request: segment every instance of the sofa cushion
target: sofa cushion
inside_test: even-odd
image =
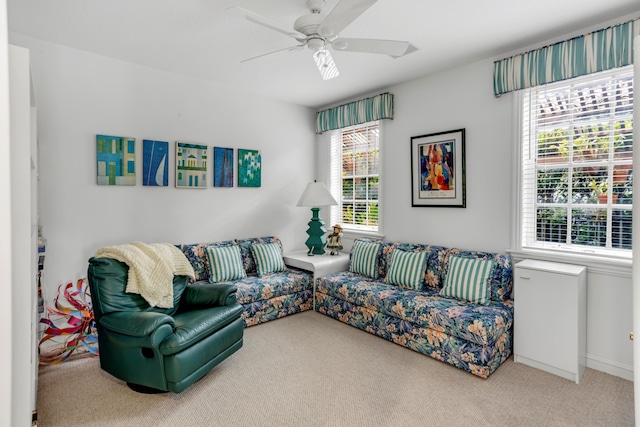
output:
[[[491,345],[483,345],[442,332],[442,328],[426,328],[393,316],[387,315],[379,311],[359,306],[326,294],[318,293],[317,298],[318,311],[331,317],[397,344],[450,364],[485,379],[493,372],[510,356],[512,347],[512,335],[510,330],[504,333]]]
[[[237,295],[238,302],[242,304],[246,304],[294,293],[309,289],[313,289],[313,276],[309,273],[291,268],[286,271],[272,274],[266,276],[260,277],[254,274],[249,275],[245,278],[235,282],[238,290]]]
[[[452,256],[449,261],[449,266],[443,289],[440,292],[441,295],[460,299],[468,301],[472,303],[485,305],[488,304],[490,298],[489,287],[489,282],[493,272],[495,264],[493,260],[485,260]]]
[[[306,290],[313,290],[313,275],[309,272],[290,267],[285,271],[271,274],[261,277],[254,273],[248,275],[244,278],[228,282],[226,282],[237,286],[237,302],[244,305],[258,301],[265,300],[283,295],[287,295]],[[195,286],[199,285],[196,282]]]
[[[393,253],[389,269],[385,281],[390,284],[412,289],[421,290],[424,280],[424,272],[428,253],[423,251],[419,252],[407,252],[402,250],[396,249]]]
[[[492,345],[507,331],[512,327],[513,317],[513,307],[511,301],[505,302],[490,301],[486,306],[470,303],[457,299],[441,297],[436,289],[418,291],[401,288],[349,272],[344,272],[318,278],[316,286],[317,292],[326,294],[415,324],[482,345]]]
[[[206,251],[210,272],[209,283],[218,283],[247,277],[241,259],[240,250],[238,245],[232,245],[230,246],[207,246]]]
[[[490,281],[490,299],[496,301],[510,301],[513,285],[513,275],[511,261],[511,257],[507,254],[485,252],[464,250],[455,248],[442,248],[434,262],[430,261],[428,270],[434,269],[434,273],[439,273],[441,282],[440,289],[444,284],[448,270],[449,260],[452,256],[456,256],[486,260],[495,260],[495,266]]]
[[[369,277],[374,279],[378,277],[378,257],[381,243],[367,242],[356,240],[353,245],[349,269],[349,271]]]
[[[187,244],[181,245],[183,252],[193,267],[195,274],[195,281],[208,281],[210,274],[209,265],[206,254],[206,247],[229,246],[236,243],[233,241],[220,241],[222,242],[210,243],[205,243]]]
[[[261,244],[253,244],[251,247],[251,251],[256,263],[256,271],[258,276],[263,276],[270,273],[280,272],[285,270],[285,267],[280,246],[276,243],[265,243]]]
[[[378,277],[386,277],[391,264],[391,260],[395,251],[399,250],[407,252],[427,252],[427,260],[422,287],[423,290],[430,289],[441,289],[443,285],[441,271],[444,267],[441,260],[445,252],[445,248],[438,246],[421,244],[390,242],[381,242],[381,247],[379,259]]]
[[[268,243],[277,243],[282,251],[282,244],[280,240],[276,237],[272,236],[268,236],[264,237],[259,237],[244,239],[238,239],[235,241],[240,247],[243,263],[244,268],[247,274],[257,273],[255,260],[251,251],[251,246],[255,244]]]

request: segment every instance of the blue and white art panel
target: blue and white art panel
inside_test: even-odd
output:
[[[214,147],[214,187],[233,187],[234,175],[234,148],[228,148]]]
[[[168,142],[163,141],[143,140],[143,186],[168,186],[168,177],[169,149]]]
[[[208,147],[204,145],[176,141],[176,188],[207,188],[207,183],[206,178],[207,174],[208,158]]]
[[[98,185],[136,185],[136,176],[135,163],[136,159],[135,146],[135,138],[118,136],[96,135],[97,182]]]

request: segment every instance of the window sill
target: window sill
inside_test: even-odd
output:
[[[605,256],[597,255],[570,253],[564,251],[542,250],[526,248],[528,249],[507,249],[506,251],[511,255],[514,260],[514,264],[518,261],[525,259],[533,259],[552,262],[559,262],[586,266],[589,273],[597,273],[631,278],[632,272],[632,259],[610,258]]]
[[[382,235],[379,231],[361,230],[349,229],[343,228],[343,236],[354,238],[362,238],[381,239],[385,238],[383,233]]]

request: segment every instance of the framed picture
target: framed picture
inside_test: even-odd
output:
[[[234,175],[234,149],[230,148],[214,147],[214,187],[233,187]]]
[[[177,141],[176,144],[176,188],[206,188],[207,184],[206,179],[207,175],[208,155],[208,147],[204,145],[195,144]]]
[[[136,185],[136,167],[135,138],[118,136],[96,135],[97,182],[98,185]]]
[[[168,186],[168,161],[169,151],[168,142],[162,141],[143,140],[143,186]]]
[[[261,156],[260,151],[254,150],[238,149],[238,187],[261,187]]]
[[[412,207],[466,207],[465,168],[465,129],[449,131],[411,137]]]

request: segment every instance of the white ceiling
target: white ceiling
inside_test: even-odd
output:
[[[296,18],[309,12],[304,0],[8,0],[9,31],[71,47],[175,73],[208,80],[232,89],[312,107],[326,106],[358,95],[372,92],[460,64],[511,52],[556,38],[621,17],[640,13],[640,2],[636,0],[430,0],[380,0],[347,27],[339,36],[346,37],[403,40],[411,42],[419,50],[398,59],[373,54],[333,51],[333,57],[341,73],[337,78],[323,82],[309,50],[279,53],[242,63],[243,59],[295,45],[297,41],[225,11],[232,6],[240,6],[268,17],[291,29]],[[338,0],[326,0],[326,13]]]

